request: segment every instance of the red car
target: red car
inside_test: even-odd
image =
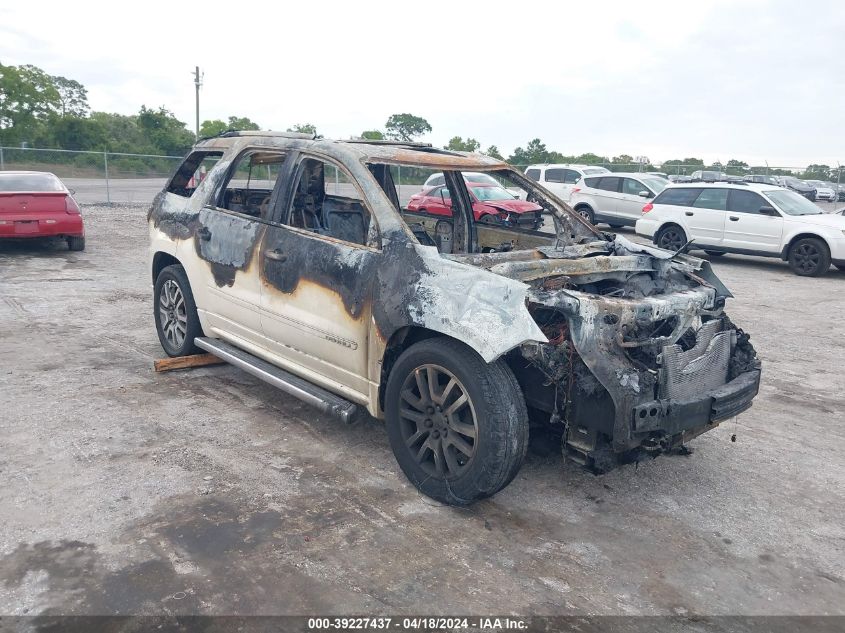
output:
[[[474,219],[479,222],[534,229],[538,229],[544,223],[541,216],[542,207],[532,202],[520,200],[501,186],[481,183],[467,182],[468,190],[472,199]],[[407,207],[408,211],[448,217],[452,216],[450,193],[447,186],[436,186],[411,197]]]
[[[19,239],[24,238],[55,237],[65,238],[70,250],[81,251],[85,249],[85,238],[84,227],[79,207],[70,192],[54,174],[45,172],[23,171],[0,171],[0,239],[7,238]]]

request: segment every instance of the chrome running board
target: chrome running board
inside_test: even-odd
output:
[[[359,414],[359,406],[353,403],[234,346],[219,340],[205,337],[197,337],[194,342],[200,348],[293,396],[327,414],[337,417],[347,423],[353,422]]]

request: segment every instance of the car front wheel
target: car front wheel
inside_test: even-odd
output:
[[[460,342],[445,337],[423,340],[404,351],[391,370],[385,398],[385,408],[388,437],[399,466],[414,486],[425,495],[449,505],[466,505],[494,494],[506,486],[517,473],[524,459],[528,443],[528,416],[523,394],[512,372],[501,359],[488,364],[470,348]]]
[[[688,241],[685,232],[678,225],[670,225],[661,229],[657,236],[656,243],[659,248],[672,251],[678,251]]]
[[[788,261],[791,268],[798,276],[820,276],[826,273],[830,266],[830,253],[825,243],[817,238],[802,238],[793,245],[789,252]]]
[[[198,353],[199,349],[194,344],[194,339],[203,334],[197,313],[196,307],[187,276],[181,265],[172,265],[163,269],[158,276],[154,288],[154,316],[156,328],[162,348],[170,357],[183,356]]]

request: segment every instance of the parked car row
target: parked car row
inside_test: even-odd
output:
[[[813,180],[804,180],[791,176],[749,175],[741,177],[728,174],[719,171],[707,170],[698,170],[689,175],[677,175],[671,174],[667,176],[670,181],[674,183],[707,182],[746,182],[761,183],[784,187],[790,189],[812,201],[820,200],[829,201],[845,201],[845,184],[839,184],[827,181]]]

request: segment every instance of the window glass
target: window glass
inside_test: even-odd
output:
[[[514,200],[514,195],[497,184],[496,186],[483,186],[475,185],[470,189],[478,201],[510,201]]]
[[[435,176],[429,180],[428,185],[431,186],[439,186],[445,184],[445,177],[441,174],[442,175]]]
[[[583,169],[584,174],[599,174],[612,173],[607,168],[601,167],[589,167]]]
[[[661,192],[669,183],[668,179],[666,179],[659,177],[643,177],[642,181],[652,192],[657,193]]]
[[[332,163],[315,158],[304,158],[299,163],[295,172],[293,194],[287,219],[288,225],[344,241],[362,245],[378,246],[378,236],[369,211],[353,178],[343,169]]]
[[[730,190],[728,201],[727,209],[733,212],[757,214],[761,206],[767,205],[760,195],[752,191],[738,190]]]
[[[167,187],[166,191],[183,197],[190,197],[222,155],[220,151],[212,152],[198,151],[189,155],[176,172]]]
[[[257,150],[243,153],[238,157],[228,180],[222,188],[217,200],[218,207],[254,217],[269,219],[270,213],[270,201],[272,193],[286,157],[285,152]]]
[[[540,171],[539,169],[528,169],[525,173],[526,177],[530,178],[530,179],[535,181],[539,181]]]
[[[564,172],[564,178],[563,182],[567,184],[573,184],[577,182],[581,179],[581,174],[575,170],[565,169]]]
[[[705,188],[701,192],[693,204],[694,207],[711,209],[716,210],[725,210],[726,208],[728,189]]]
[[[618,192],[620,177],[603,177],[595,188],[599,189],[612,192]]]
[[[638,181],[631,178],[623,178],[622,193],[635,196],[638,196],[641,191],[647,191],[648,187]]]
[[[792,191],[784,189],[779,189],[775,190],[763,191],[775,204],[778,209],[790,215],[815,215],[823,213],[820,208],[802,196]]]
[[[465,180],[470,183],[476,183],[494,185],[500,184],[490,175],[484,173],[474,172],[465,172],[464,175]]]
[[[596,188],[601,178],[597,177],[589,177],[584,179],[585,185],[592,188]]]
[[[7,192],[57,192],[64,191],[64,187],[55,175],[48,173],[0,173],[0,191]]]
[[[686,187],[682,188],[667,188],[654,199],[654,204],[662,204],[680,206],[691,206],[701,192],[701,188],[693,188]]]
[[[559,168],[550,168],[546,170],[545,177],[545,181],[548,182],[561,183],[565,182],[564,177],[566,170]]]

